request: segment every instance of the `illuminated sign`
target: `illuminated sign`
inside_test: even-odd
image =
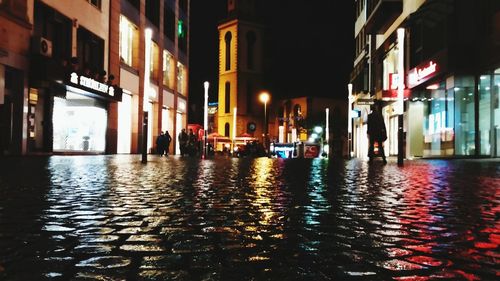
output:
[[[72,72],[70,78],[70,82],[77,85],[82,86],[86,88],[94,90],[98,92],[106,94],[113,97],[115,95],[114,91],[114,87],[108,85],[100,82],[88,77],[81,75],[76,74],[78,73]]]
[[[416,86],[426,81],[434,76],[438,71],[438,66],[435,62],[431,61],[422,66],[421,68],[420,66],[413,69],[409,71],[408,78],[408,86],[411,88]]]
[[[399,78],[400,76],[396,73],[390,73],[389,76],[389,89],[392,90],[397,90],[398,88]]]

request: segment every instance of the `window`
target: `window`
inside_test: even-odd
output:
[[[128,2],[138,10],[140,9],[140,0],[127,0]]]
[[[475,86],[474,78],[469,76],[455,78],[454,98],[455,102],[455,155],[475,155],[476,148],[475,145],[475,124],[474,91],[474,84]]]
[[[173,41],[175,40],[175,14],[173,10],[167,5],[165,5],[164,8],[164,33],[167,37]]]
[[[160,5],[159,0],[146,0],[146,17],[151,23],[157,27],[159,27],[159,11]]]
[[[225,123],[224,132],[224,136],[229,137],[230,135],[230,125],[229,123]]]
[[[491,109],[492,105],[491,76],[489,75],[481,75],[479,81],[479,122],[478,120],[479,126],[480,148],[480,155],[490,155],[492,146],[490,136],[492,136],[491,131]]]
[[[77,33],[77,56],[82,67],[83,67],[85,75],[95,75],[103,70],[104,52],[104,40],[100,38],[84,28],[79,27]]]
[[[230,113],[230,82],[226,82],[225,85],[225,113]]]
[[[180,10],[186,14],[187,14],[188,10],[188,0],[179,0],[179,6]]]
[[[230,59],[231,53],[230,55],[231,45],[232,36],[231,32],[227,32],[225,36],[225,69],[226,71],[230,70],[230,66],[231,64]]]
[[[72,21],[68,18],[40,2],[41,1],[35,1],[35,5],[34,10],[37,11],[34,15],[34,20],[33,29],[34,34],[38,35],[52,42],[52,58],[56,60],[66,60],[71,57],[72,43]]]
[[[130,66],[135,67],[133,59],[134,55],[134,39],[137,38],[137,27],[133,24],[125,17],[122,14],[120,17],[120,36],[119,34],[120,46],[119,50],[120,52],[120,58],[122,62]]]
[[[96,7],[100,9],[101,7],[101,0],[87,0],[89,3]]]
[[[151,59],[150,67],[150,71],[151,79],[158,81],[159,59],[159,49],[158,44],[157,44],[154,42],[152,42],[151,47],[151,56],[150,61]]]
[[[255,33],[252,31],[251,31],[247,33],[247,66],[250,70],[254,69],[254,57],[256,37]]]
[[[188,22],[183,20],[178,20],[177,33],[178,37],[178,41],[179,49],[185,52],[187,51],[187,38],[188,37],[187,30]]]
[[[173,57],[168,51],[164,50],[163,53],[163,85],[167,86],[167,87],[172,89],[174,83],[173,79],[174,75],[174,59]]]
[[[187,85],[185,79],[186,79],[185,66],[178,62],[177,65],[177,92],[181,94],[185,94],[186,88]]]

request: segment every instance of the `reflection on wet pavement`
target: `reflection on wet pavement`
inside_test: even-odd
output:
[[[47,158],[8,158],[0,161],[0,279],[5,280],[366,280],[495,280],[500,276],[498,268],[500,235],[500,167],[496,161],[447,160],[408,161],[402,169],[391,162],[386,166],[354,160],[349,161],[316,159],[223,158],[204,160],[174,157],[164,158],[151,157],[146,165],[141,164],[138,156],[55,156]]]

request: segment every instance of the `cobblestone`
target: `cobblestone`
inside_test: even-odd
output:
[[[141,164],[139,155],[116,155],[112,156],[69,156],[0,158],[0,280],[334,280],[498,280],[500,252],[500,166],[497,160],[422,160],[408,161],[400,168],[394,162],[369,164],[359,160],[285,159],[255,158],[222,158],[203,160],[170,156],[165,159],[150,155],[148,164]]]

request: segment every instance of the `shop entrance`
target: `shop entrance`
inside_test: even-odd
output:
[[[105,149],[105,141],[107,118],[107,112],[105,108],[105,103],[99,100],[68,91],[65,98],[54,97],[53,122],[53,152],[73,152],[104,153]]]

